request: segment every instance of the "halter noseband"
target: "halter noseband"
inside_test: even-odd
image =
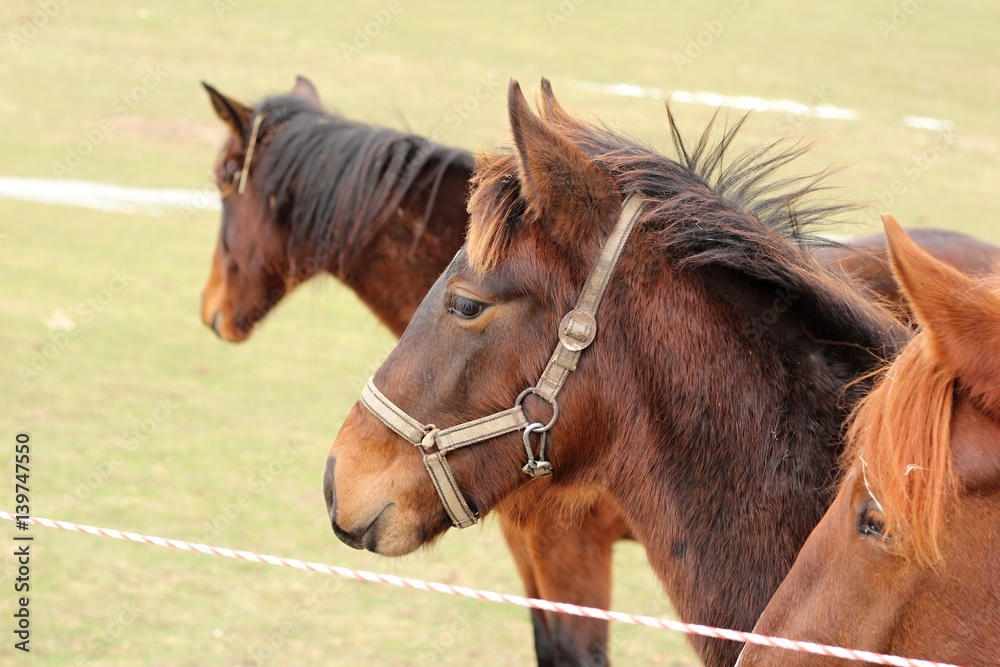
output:
[[[631,194],[624,202],[620,216],[579,296],[575,308],[565,315],[558,328],[559,342],[536,385],[522,391],[510,409],[444,429],[439,429],[432,424],[422,424],[393,403],[375,386],[373,377],[369,379],[361,394],[361,403],[390,429],[411,443],[422,448],[424,463],[442,503],[454,526],[462,528],[474,525],[479,515],[471,511],[459,489],[446,458],[448,452],[522,429],[528,461],[522,470],[531,478],[552,475],[552,465],[546,458],[548,433],[559,416],[557,397],[570,373],[576,369],[580,355],[593,341],[597,332],[596,315],[614,269],[642,208],[643,200]],[[547,424],[527,421],[521,403],[528,394],[535,394],[553,407],[553,416]],[[531,433],[540,433],[540,447],[537,459],[530,442]]]

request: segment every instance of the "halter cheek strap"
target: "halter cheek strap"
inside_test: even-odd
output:
[[[250,165],[252,160],[260,126],[263,120],[265,114],[261,113],[254,118],[251,134],[243,166],[241,171],[238,188],[238,193],[242,195],[244,193],[248,177]]]
[[[361,403],[389,428],[412,444],[422,448],[424,463],[442,503],[454,526],[462,528],[474,525],[480,517],[470,509],[457,484],[446,458],[448,452],[516,431],[522,431],[528,462],[522,470],[532,478],[552,475],[552,466],[546,457],[547,435],[559,416],[557,397],[570,373],[575,370],[581,354],[595,339],[597,332],[596,315],[615,267],[642,208],[643,200],[631,194],[624,202],[620,216],[580,294],[575,308],[565,315],[559,326],[559,342],[536,385],[521,392],[510,409],[444,429],[419,422],[389,400],[374,384],[374,378],[369,379],[361,394]],[[548,424],[528,421],[522,409],[522,401],[530,392],[552,404],[553,415]],[[539,433],[541,442],[537,460],[530,442],[531,433]]]

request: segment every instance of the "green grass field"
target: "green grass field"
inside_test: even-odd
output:
[[[837,163],[845,199],[886,203],[904,224],[962,229],[1000,243],[1000,201],[991,196],[1000,177],[1000,134],[995,125],[1000,92],[1000,6],[993,2],[803,3],[786,0],[651,3],[556,0],[521,5],[398,1],[399,12],[365,44],[351,41],[389,2],[281,4],[231,0],[125,2],[64,0],[9,0],[0,7],[0,176],[81,179],[143,187],[205,188],[223,132],[199,86],[201,79],[245,101],[289,89],[297,73],[311,77],[328,105],[351,117],[439,137],[444,143],[487,148],[506,141],[505,81],[515,75],[530,92],[548,75],[564,106],[667,148],[662,102],[584,92],[576,82],[618,83],[832,104],[857,111],[858,121],[835,121],[759,112],[748,124],[745,143],[800,134],[823,143],[803,161],[803,170]],[[32,511],[42,516],[517,593],[521,587],[495,525],[447,535],[435,548],[400,560],[374,558],[340,545],[328,527],[321,491],[323,463],[333,436],[367,376],[394,342],[348,291],[327,279],[299,290],[242,346],[223,345],[199,321],[199,299],[218,228],[214,213],[131,215],[0,200],[0,472],[0,508],[12,506],[14,434],[26,430],[32,437]],[[530,624],[521,610],[36,528],[31,572],[32,656],[13,650],[13,527],[2,525],[0,537],[0,664],[77,665],[524,665],[532,660]],[[667,632],[614,627],[612,655],[616,664],[695,664],[682,638]],[[615,608],[640,612],[666,608],[639,546],[621,543],[615,553]],[[712,110],[678,103],[676,113],[692,135],[700,130]],[[904,127],[903,115],[952,120],[952,133]],[[61,316],[77,323],[73,334],[50,330]],[[456,122],[452,107],[464,103],[478,107]],[[673,55],[696,54],[680,68]]]

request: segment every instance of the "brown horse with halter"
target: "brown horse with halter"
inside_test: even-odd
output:
[[[442,146],[412,135],[374,128],[323,112],[314,86],[301,76],[290,94],[266,98],[253,109],[205,85],[216,113],[232,130],[215,166],[223,203],[222,224],[210,275],[202,297],[202,320],[226,341],[239,342],[250,336],[254,326],[294,287],[320,273],[330,273],[352,289],[394,334],[400,334],[440,269],[439,246],[449,249],[461,246],[467,216],[464,209],[472,158],[465,151]],[[407,280],[385,280],[391,276],[405,276]]]
[[[792,569],[757,624],[756,632],[960,665],[1000,665],[1000,351],[1000,285],[978,282],[922,251],[889,215],[885,220],[892,267],[922,328],[892,364],[884,370],[875,389],[857,407],[847,435],[846,473],[833,504],[806,543]],[[768,665],[839,665],[842,661],[815,656],[780,654],[775,650],[748,645],[740,659],[741,667]]]
[[[473,163],[471,154],[409,134],[369,126],[323,112],[314,85],[300,76],[290,94],[268,98],[251,108],[206,86],[214,109],[232,131],[217,161],[216,177],[223,199],[222,223],[209,279],[203,292],[202,320],[227,342],[246,341],[255,326],[292,288],[321,273],[330,273],[352,289],[393,333],[400,336],[427,291],[463,244],[468,216],[465,209]],[[611,545],[629,533],[612,503],[594,497],[585,508],[579,499],[573,499],[574,506],[583,508],[571,524],[560,520],[562,513],[537,513],[527,493],[523,502],[512,501],[498,512],[501,527],[529,596],[606,608],[611,602]],[[606,665],[608,623],[534,610],[532,616],[538,665]]]
[[[324,484],[333,530],[347,544],[389,556],[409,553],[456,525],[465,525],[535,488],[535,514],[563,512],[573,521],[572,505],[547,503],[553,492],[563,499],[610,498],[621,510],[681,616],[689,621],[750,630],[832,498],[844,419],[869,386],[865,380],[908,336],[896,319],[818,264],[808,252],[806,228],[836,211],[808,199],[818,186],[813,178],[773,179],[775,171],[805,150],[780,144],[740,157],[727,151],[739,124],[713,143],[707,135],[690,149],[675,130],[677,159],[670,159],[608,130],[581,122],[562,111],[545,83],[541,119],[531,112],[516,83],[508,95],[514,150],[480,156],[466,244],[429,292],[396,347],[366,387],[332,446]],[[707,665],[733,665],[740,647],[715,640],[695,639],[695,649]],[[552,471],[549,482],[531,482]]]
[[[465,201],[467,188],[458,186],[471,176],[471,155],[408,135],[373,128],[322,113],[316,88],[300,77],[290,96],[277,96],[261,102],[256,111],[209,88],[214,109],[233,131],[218,161],[217,181],[226,195],[222,230],[203,304],[203,320],[226,340],[244,340],[258,321],[294,286],[323,271],[342,278],[393,332],[399,335],[434,279],[460,247],[467,218],[464,209],[447,204]],[[608,503],[596,503],[577,525],[557,525],[547,513],[518,512],[516,522],[500,511],[503,530],[529,595],[599,607],[609,604],[611,544],[627,535],[626,523]],[[605,622],[534,612],[536,648],[540,664],[603,664],[606,660],[607,627]],[[847,245],[817,248],[815,253],[824,263],[856,274],[878,289],[895,284],[883,279],[888,273],[883,242],[875,237]],[[920,243],[967,270],[976,270],[991,247],[978,247],[967,236],[928,232]],[[266,200],[284,201],[290,193],[277,191],[275,167],[263,181],[257,171],[264,162],[281,161],[281,169],[294,174],[283,182],[296,196],[280,218]],[[394,159],[404,166],[384,171],[382,178],[347,179],[364,162],[373,170]],[[316,122],[291,126],[270,122],[307,111]],[[292,226],[309,229],[310,243],[288,244],[288,230]],[[336,161],[336,169],[323,169],[312,149],[326,145],[328,162]],[[447,162],[447,171],[436,173],[428,188],[421,171]],[[351,203],[333,201],[339,193],[361,191]],[[377,206],[376,194],[387,202],[402,195],[399,207]],[[290,126],[299,134],[279,142],[275,138]],[[409,161],[395,157],[409,141],[412,146]],[[368,269],[349,271],[350,279],[344,279],[343,263]],[[322,139],[321,134],[343,132],[346,136]],[[251,143],[257,114],[264,116]],[[286,287],[269,292],[265,286],[284,283]],[[315,218],[335,209],[329,221]],[[350,141],[354,140],[371,149],[366,153]],[[380,258],[392,258],[393,264],[378,263]],[[395,179],[385,188],[386,174]],[[332,200],[320,205],[322,196]]]

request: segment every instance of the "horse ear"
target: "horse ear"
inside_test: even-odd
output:
[[[550,81],[546,78],[542,76],[540,89],[541,93],[538,99],[538,104],[541,116],[544,120],[551,121],[558,121],[568,118],[568,115],[561,106],[556,99]]]
[[[296,82],[290,94],[304,100],[314,109],[321,110],[322,106],[318,92],[312,82],[299,74],[296,78]]]
[[[1000,408],[1000,296],[950,265],[934,258],[916,244],[891,215],[884,215],[883,220],[886,231],[888,252],[894,275],[919,321],[928,333],[941,362],[953,369],[963,384],[985,400],[990,408]]]
[[[548,124],[531,111],[517,81],[512,79],[508,91],[509,116],[518,162],[522,194],[531,210],[550,225],[550,234],[557,244],[566,248],[578,247],[581,241],[593,236],[604,227],[614,224],[612,217],[620,207],[621,202],[613,182],[572,142],[553,131]]]
[[[253,115],[253,109],[237,101],[222,94],[209,84],[201,82],[208,94],[214,110],[221,120],[227,124],[236,136],[242,139],[247,139],[249,132],[250,120]]]

